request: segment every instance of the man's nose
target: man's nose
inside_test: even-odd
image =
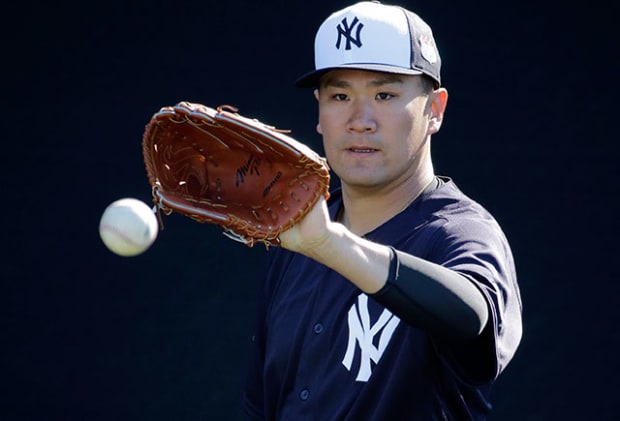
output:
[[[377,130],[377,125],[372,105],[368,103],[368,101],[357,100],[352,105],[351,114],[349,119],[347,122],[347,130],[354,132],[373,132]]]

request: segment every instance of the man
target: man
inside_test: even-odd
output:
[[[521,302],[511,250],[498,224],[485,209],[462,193],[451,179],[434,175],[429,139],[441,128],[448,95],[440,83],[440,59],[430,28],[417,15],[400,7],[362,1],[329,16],[320,27],[315,38],[315,70],[298,80],[299,87],[313,87],[319,108],[318,132],[322,135],[327,159],[342,188],[332,192],[329,202],[320,201],[303,220],[280,236],[282,248],[272,249],[258,304],[258,315],[244,405],[249,418],[275,420],[383,420],[484,419],[491,409],[489,396],[492,385],[515,353],[521,338]]]

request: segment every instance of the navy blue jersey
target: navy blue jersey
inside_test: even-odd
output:
[[[507,240],[494,218],[481,206],[464,195],[450,179],[443,177],[437,187],[426,191],[405,210],[365,236],[369,240],[388,245],[459,272],[476,284],[484,294],[489,304],[490,322],[480,336],[470,343],[442,343],[421,329],[407,324],[337,273],[309,258],[280,248],[270,249],[266,274],[258,299],[258,312],[244,402],[245,410],[252,419],[287,420],[388,420],[483,419],[490,409],[489,394],[493,382],[513,356],[521,337],[521,305],[512,255]],[[342,205],[340,191],[334,191],[329,202],[330,213],[333,219]]]

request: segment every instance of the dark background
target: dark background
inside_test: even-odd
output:
[[[3,5],[2,126],[2,278],[0,294],[0,420],[241,420],[240,400],[254,297],[266,252],[262,246],[249,248],[224,238],[218,230],[175,214],[165,218],[165,228],[149,252],[134,258],[119,258],[104,248],[96,229],[104,207],[121,196],[151,201],[140,145],[144,125],[158,108],[184,100],[215,106],[225,103],[237,106],[243,114],[292,131],[295,136],[321,152],[320,139],[315,132],[316,108],[310,92],[293,88],[294,78],[311,69],[313,36],[327,14],[351,3],[342,1],[243,0],[223,2],[22,2]],[[444,127],[433,139],[436,172],[453,177],[460,187],[492,211],[505,229],[515,252],[524,304],[524,337],[517,355],[496,386],[494,420],[613,419],[617,414],[620,337],[618,330],[618,209],[616,177],[618,36],[613,32],[612,11],[590,2],[572,6],[536,1],[410,1],[401,3],[420,13],[433,28],[444,61],[443,78],[450,95]]]

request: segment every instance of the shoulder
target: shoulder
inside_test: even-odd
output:
[[[451,178],[445,177],[438,177],[440,181],[438,187],[427,194],[423,199],[425,200],[424,205],[432,208],[433,212],[448,219],[457,219],[480,218],[494,220],[489,211],[479,203],[463,192]]]
[[[505,237],[499,224],[493,215],[483,206],[462,191],[451,178],[441,177],[441,185],[427,195],[421,205],[432,217],[439,232],[449,236],[475,239],[482,238],[496,237],[505,242]]]
[[[500,225],[491,213],[479,203],[463,193],[451,179],[443,177],[441,185],[426,196],[420,204],[428,221],[427,232],[431,233],[426,239],[427,246],[426,257],[430,260],[456,270],[479,272],[483,270],[485,278],[491,275],[485,272],[490,267],[502,266],[500,272],[514,276],[514,265],[512,253],[509,243]]]

